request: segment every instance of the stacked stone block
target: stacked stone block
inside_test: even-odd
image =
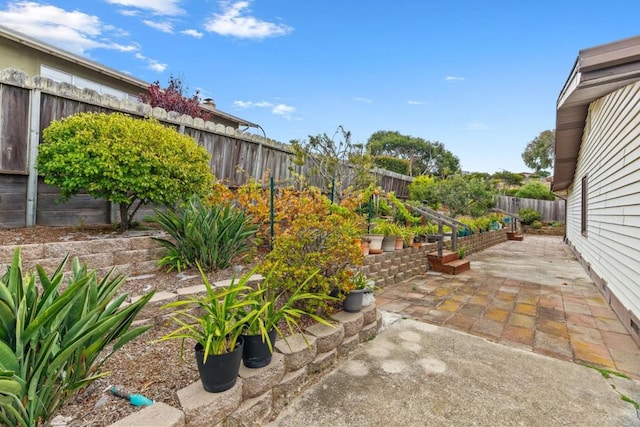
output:
[[[428,269],[427,253],[435,248],[435,244],[430,244],[418,247],[406,248],[392,252],[385,252],[381,254],[371,255],[366,256],[361,270],[366,276],[375,281],[377,287],[383,287],[399,283],[414,276],[425,273]]]
[[[176,392],[182,408],[173,408],[165,404],[154,404],[119,421],[111,426],[139,425],[146,420],[153,420],[156,427],[211,426],[245,427],[263,425],[278,414],[293,398],[334,368],[338,360],[347,356],[362,343],[374,338],[381,325],[381,317],[374,303],[357,313],[337,312],[331,317],[334,327],[321,324],[315,324],[307,328],[305,334],[294,334],[286,340],[276,341],[272,362],[263,368],[251,369],[241,366],[237,383],[233,388],[221,393],[208,393],[203,390],[200,380]]]

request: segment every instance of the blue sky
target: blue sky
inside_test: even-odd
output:
[[[442,143],[459,158],[464,171],[496,172],[503,169],[516,172],[528,170],[520,158],[525,145],[542,131],[555,127],[555,101],[569,74],[579,50],[639,34],[639,1],[462,1],[400,0],[393,2],[374,0],[111,0],[59,1],[0,1],[0,24],[150,82],[157,80],[165,87],[170,74],[181,77],[189,90],[214,99],[219,109],[261,125],[268,137],[283,142],[323,133],[333,135],[339,125],[352,132],[352,141],[364,143],[374,131],[391,130]]]

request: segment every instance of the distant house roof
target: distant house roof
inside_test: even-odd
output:
[[[56,47],[44,42],[34,39],[29,36],[0,25],[0,36],[42,52],[91,70],[108,76],[139,88],[141,92],[146,91],[150,84],[149,83],[117,70]],[[214,107],[202,104],[203,109],[229,121],[238,123],[239,126],[245,126],[249,127],[260,128],[258,124],[253,123],[222,111]]]
[[[579,151],[590,103],[631,83],[640,80],[640,35],[615,42],[581,50],[569,77],[560,94],[557,103],[554,178],[551,190],[563,190],[568,188],[573,181]]]

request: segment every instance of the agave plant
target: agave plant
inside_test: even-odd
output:
[[[230,204],[206,207],[197,197],[193,197],[183,209],[171,209],[166,212],[156,211],[157,221],[169,235],[172,239],[154,238],[165,247],[167,253],[160,261],[160,266],[167,266],[169,271],[174,270],[181,271],[192,266],[197,262],[205,270],[221,269],[228,268],[233,258],[247,253],[251,248],[251,240],[258,228],[244,211]]]
[[[64,260],[50,278],[39,265],[36,273],[43,290],[38,289],[36,275],[31,273],[22,275],[20,249],[15,250],[11,266],[0,281],[0,424],[18,426],[33,426],[45,424],[70,397],[96,379],[106,375],[99,370],[106,360],[125,344],[147,330],[151,326],[143,326],[131,329],[131,323],[151,297],[153,292],[125,307],[121,307],[128,295],[115,296],[124,281],[124,276],[111,277],[111,272],[98,282],[95,271],[90,271],[75,258],[72,263],[73,271],[66,288],[62,291]]]

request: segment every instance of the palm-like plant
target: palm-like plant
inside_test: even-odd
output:
[[[111,272],[98,282],[95,271],[88,271],[86,265],[81,266],[77,259],[73,259],[73,276],[69,279],[66,289],[62,291],[64,260],[50,278],[39,265],[36,274],[43,289],[39,291],[35,274],[22,275],[20,251],[16,248],[11,265],[0,281],[0,423],[7,425],[34,426],[44,424],[73,394],[104,374],[99,370],[110,356],[128,342],[147,330],[150,325],[129,329],[132,322],[154,293],[149,294],[131,305],[121,308],[128,295],[115,296],[124,281],[124,276],[111,277]]]
[[[317,322],[333,327],[331,323],[319,316],[303,308],[304,304],[300,304],[309,300],[328,301],[337,299],[326,294],[320,293],[303,292],[308,286],[308,282],[318,273],[319,269],[314,272],[302,283],[297,287],[292,292],[274,282],[273,273],[278,267],[277,262],[264,279],[258,283],[252,291],[246,295],[245,301],[249,303],[245,305],[239,310],[238,318],[247,320],[244,333],[248,335],[261,335],[263,342],[268,342],[269,350],[273,351],[271,342],[268,338],[269,331],[275,330],[279,336],[286,341],[285,333],[280,327],[279,323],[283,320],[289,333],[302,332],[299,322],[302,317],[306,316]],[[246,276],[252,276],[257,268]]]
[[[237,281],[233,279],[231,284],[226,288],[213,288],[199,264],[197,265],[206,288],[206,296],[202,297],[195,296],[185,300],[174,301],[161,307],[167,309],[180,309],[173,314],[172,319],[180,326],[170,333],[162,337],[160,341],[171,339],[182,339],[182,350],[186,340],[191,339],[202,346],[204,353],[204,361],[211,355],[218,355],[230,352],[236,348],[236,344],[246,324],[250,322],[256,315],[256,311],[248,311],[242,316],[237,315],[242,308],[257,304],[245,296],[253,290],[247,283],[251,275],[246,275]]]

